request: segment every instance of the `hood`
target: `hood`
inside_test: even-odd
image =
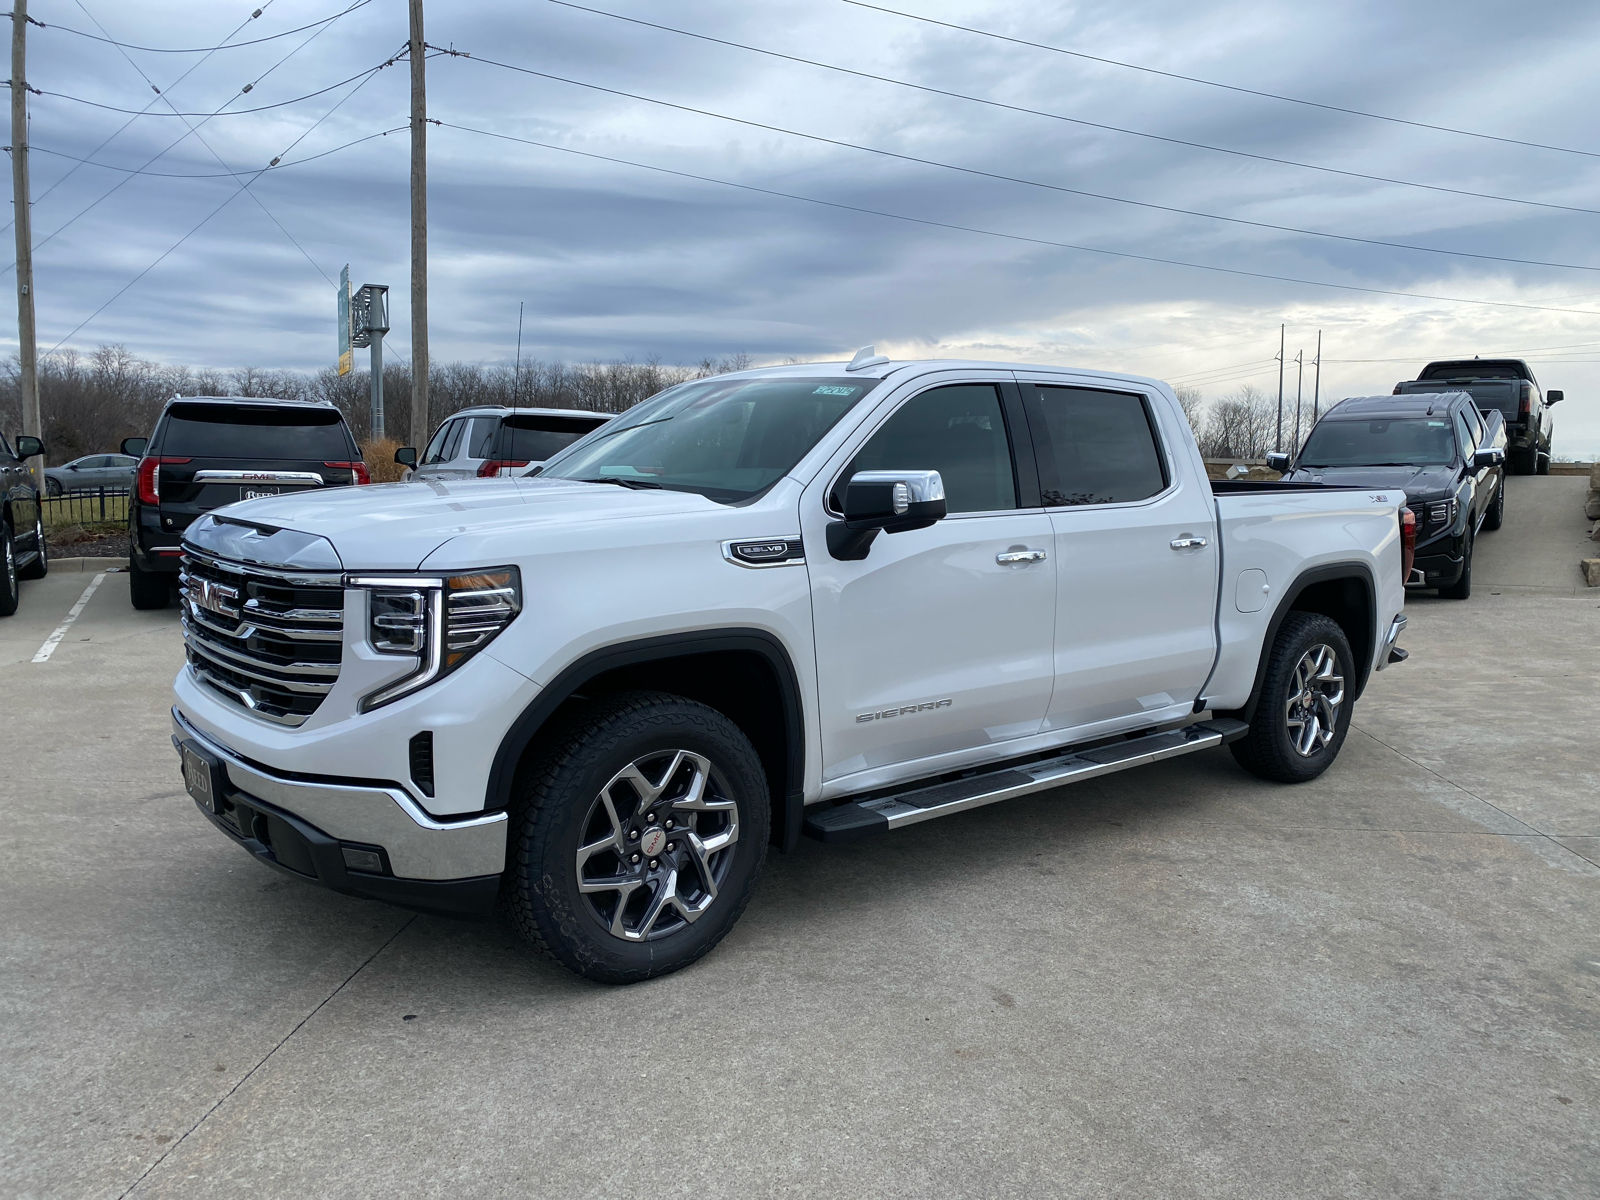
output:
[[[1407,466],[1298,467],[1284,478],[1291,482],[1319,482],[1328,484],[1390,490],[1403,489],[1409,498],[1431,498],[1446,495],[1453,489],[1456,472],[1454,466]]]
[[[701,495],[672,491],[635,490],[613,485],[558,480],[508,479],[437,480],[328,489],[256,499],[219,508],[214,514],[230,520],[321,537],[333,545],[346,570],[415,570],[439,547],[456,536],[504,531],[533,532],[541,527],[705,511],[719,506]]]

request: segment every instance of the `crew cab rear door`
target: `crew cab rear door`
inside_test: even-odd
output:
[[[812,592],[824,783],[859,790],[942,768],[952,757],[975,761],[996,755],[993,747],[1038,733],[1051,694],[1055,580],[1050,521],[1041,508],[1015,384],[1009,378],[952,372],[897,392],[838,453],[802,497],[801,525]],[[863,560],[839,561],[828,553],[826,528],[838,518],[843,486],[857,470],[937,470],[943,478],[949,515],[927,528],[877,536]]]
[[[1214,624],[1219,554],[1210,489],[1186,429],[1170,427],[1176,419],[1165,397],[1118,386],[1019,373],[1023,400],[1035,446],[1042,498],[1051,522],[1056,563],[1055,689],[1044,727],[1094,736],[1177,718],[1189,712],[1214,663],[1216,645]]]

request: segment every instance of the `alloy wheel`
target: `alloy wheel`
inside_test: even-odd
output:
[[[1338,656],[1332,647],[1320,643],[1307,649],[1292,673],[1290,693],[1284,706],[1290,743],[1300,756],[1310,758],[1324,748],[1334,738],[1340,709],[1344,699],[1344,677],[1338,673]]]
[[[669,936],[695,922],[714,903],[729,871],[739,833],[737,807],[724,780],[708,758],[684,749],[645,754],[618,771],[595,797],[583,822],[575,864],[578,888],[592,912],[615,938],[637,942]]]

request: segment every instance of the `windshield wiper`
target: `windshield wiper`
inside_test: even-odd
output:
[[[601,484],[613,484],[637,490],[642,489],[663,490],[663,484],[645,480],[619,477],[598,477],[594,478],[584,478],[577,481]]]

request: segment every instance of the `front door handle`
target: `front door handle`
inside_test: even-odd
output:
[[[1016,565],[1042,561],[1047,557],[1046,551],[1039,549],[1025,549],[1003,552],[996,555],[996,562],[1000,565]]]
[[[1176,551],[1204,547],[1208,544],[1206,538],[1194,536],[1185,536],[1174,539],[1169,543],[1171,548]]]

